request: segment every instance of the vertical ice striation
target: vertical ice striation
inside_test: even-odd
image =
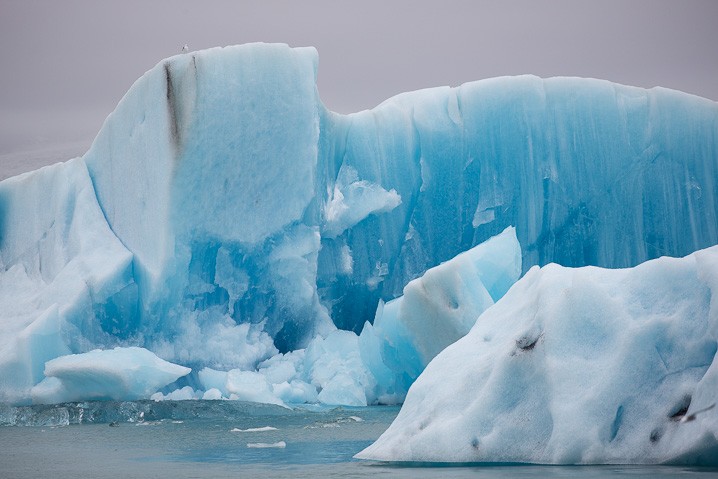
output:
[[[334,255],[333,246],[346,243],[353,251],[354,271],[343,290],[346,294],[332,307],[333,318],[341,324],[351,322],[346,318],[367,312],[354,299],[361,296],[373,305],[377,298],[392,299],[411,278],[515,224],[524,255],[524,269],[553,262],[568,266],[628,267],[664,255],[685,255],[718,242],[716,182],[718,175],[718,107],[711,101],[660,88],[645,90],[598,80],[523,76],[483,80],[452,88],[436,88],[398,95],[372,110],[338,118],[325,131],[335,137],[323,143],[328,164],[350,165],[361,176],[398,192],[403,203],[389,213],[367,219],[328,244],[323,254]],[[375,263],[387,264],[386,274],[376,275]]]
[[[225,304],[235,320],[257,322],[266,317],[297,316],[282,305],[281,285],[310,283],[320,288],[290,309],[325,318],[324,306],[337,326],[359,332],[365,320],[372,318],[377,302],[397,297],[409,280],[515,224],[526,268],[551,262],[572,266],[628,267],[665,254],[682,255],[717,242],[715,179],[718,160],[718,113],[714,102],[667,90],[631,88],[597,80],[559,78],[545,80],[530,76],[494,79],[402,94],[371,110],[345,116],[326,111],[318,100],[315,84],[317,58],[314,49],[291,49],[282,45],[247,45],[177,56],[163,62],[137,82],[112,115],[85,158],[110,226],[133,254],[148,320],[188,298],[206,305]],[[322,243],[313,247],[318,257],[316,268],[292,270],[271,261],[276,243],[285,248],[311,230],[318,231]],[[214,272],[219,249],[248,281],[241,296],[222,287]],[[295,317],[284,334],[282,351],[307,343],[299,337],[305,320]],[[208,290],[198,298],[198,284]],[[345,268],[349,252],[352,268]]]

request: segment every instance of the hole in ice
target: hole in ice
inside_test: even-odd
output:
[[[650,439],[651,443],[655,443],[658,442],[661,438],[663,434],[663,429],[661,428],[657,428],[652,431],[650,435]]]
[[[542,334],[536,335],[530,335],[524,336],[516,340],[516,345],[519,350],[524,351],[530,351],[534,349]]]
[[[691,422],[695,420],[699,414],[706,412],[714,408],[716,404],[714,403],[709,406],[705,408],[697,410],[690,414],[684,415],[684,416],[680,418],[680,422],[683,423]]]
[[[691,395],[687,394],[676,404],[669,414],[669,418],[674,421],[680,421],[684,417],[688,410],[690,406],[692,398]]]
[[[477,437],[473,437],[471,441],[471,447],[474,449],[478,450],[479,448],[479,440]]]
[[[611,434],[610,441],[613,441],[616,437],[620,428],[622,421],[624,409],[621,404],[617,409],[615,417],[611,427]]]

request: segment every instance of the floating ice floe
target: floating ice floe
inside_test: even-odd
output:
[[[247,447],[250,448],[286,448],[286,442],[284,441],[278,441],[280,442],[270,443],[247,443]]]
[[[277,430],[277,428],[270,426],[266,426],[262,427],[250,428],[246,429],[234,428],[229,432],[240,432],[244,433],[261,432],[273,431]]]

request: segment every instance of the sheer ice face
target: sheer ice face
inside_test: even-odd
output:
[[[104,212],[113,231],[134,254],[135,277],[140,288],[144,325],[156,332],[164,354],[176,359],[218,367],[246,366],[230,357],[215,359],[216,349],[196,343],[197,331],[202,336],[226,323],[225,314],[238,323],[260,323],[281,351],[305,346],[315,334],[331,330],[331,321],[316,292],[316,257],[320,247],[319,224],[304,220],[315,197],[319,132],[318,100],[316,92],[316,51],[312,48],[289,49],[286,45],[247,45],[177,56],[163,62],[139,79],[108,118],[89,152],[84,156]],[[173,352],[165,340],[169,335],[172,343],[183,344],[188,335],[192,346]]]
[[[524,269],[553,262],[569,266],[629,267],[663,255],[681,256],[718,243],[717,208],[718,108],[714,102],[663,89],[643,90],[596,80],[524,76],[471,82],[456,88],[435,88],[398,95],[373,109],[346,116],[321,111],[319,165],[330,174],[322,191],[334,191],[331,178],[346,170],[355,173],[356,178],[395,192],[402,200],[389,212],[372,215],[335,237],[324,235],[319,255],[318,290],[337,326],[358,331],[357,319],[371,317],[379,298],[387,301],[399,295],[407,283],[428,269],[514,225],[522,248]],[[352,256],[352,270],[343,269],[346,251]]]
[[[610,270],[593,267],[565,268],[554,264],[532,268],[507,294],[479,318],[470,333],[440,353],[413,384],[400,413],[388,431],[356,457],[383,461],[577,463],[716,463],[718,459],[718,417],[716,387],[718,383],[718,311],[712,298],[718,293],[718,246],[681,258],[659,258],[629,269]]]
[[[141,346],[169,361],[195,369],[258,371],[274,357],[286,358],[341,329],[359,333],[383,301],[389,306],[408,283],[438,265],[515,225],[524,270],[553,261],[568,265],[631,266],[666,253],[678,256],[718,243],[716,176],[718,108],[714,102],[662,89],[643,90],[596,80],[524,77],[495,79],[401,94],[370,110],[342,116],[324,109],[316,90],[317,54],[313,48],[252,44],[179,55],[163,61],[138,79],[106,121],[85,157],[0,183],[0,395],[3,400],[29,400],[29,390],[43,378],[43,363],[60,355],[83,353],[98,348]],[[299,382],[286,381],[281,397],[312,398],[310,384],[318,395],[321,381],[299,373]],[[352,380],[365,389],[366,399],[401,395],[394,383],[374,389],[359,371]],[[411,343],[421,351],[420,367],[439,347],[420,340]],[[192,386],[202,386],[195,373]],[[354,343],[340,334],[335,339]]]

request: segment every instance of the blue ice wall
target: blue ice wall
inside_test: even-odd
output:
[[[664,255],[682,256],[718,242],[716,182],[718,170],[718,108],[712,101],[661,88],[645,90],[598,80],[520,76],[467,83],[457,88],[438,88],[402,94],[369,111],[342,117],[328,113],[323,123],[320,154],[329,171],[352,167],[360,176],[401,194],[402,204],[390,212],[368,218],[337,238],[325,241],[319,257],[336,255],[337,245],[347,245],[353,253],[354,267],[351,275],[341,279],[341,294],[326,293],[335,302],[331,312],[336,323],[352,328],[352,318],[369,314],[377,298],[392,299],[410,279],[514,224],[521,244],[524,269],[553,262],[568,266],[628,267]],[[334,270],[320,271],[319,280],[332,285]]]
[[[123,270],[92,276],[100,289],[104,278],[123,277],[126,293],[114,293],[101,314],[90,308],[72,324],[110,323],[122,326],[114,339],[74,344],[71,353],[120,343],[147,347],[165,359],[194,367],[250,369],[274,354],[304,348],[316,335],[325,336],[336,327],[357,332],[374,317],[378,303],[398,297],[409,280],[514,225],[523,255],[523,268],[555,262],[568,266],[626,267],[663,255],[680,256],[717,243],[718,105],[712,101],[660,88],[647,90],[587,79],[522,77],[499,78],[402,94],[366,111],[345,116],[324,108],[316,88],[317,54],[313,48],[252,44],[179,55],[163,61],[137,80],[105,123],[84,159],[97,205],[125,257],[104,263],[121,265]],[[6,185],[0,205],[1,274],[19,270],[18,256],[5,253],[10,229],[30,204]],[[56,214],[65,221],[80,213],[70,208]],[[14,244],[37,241],[38,228]],[[0,312],[2,322],[15,321],[6,313]],[[24,319],[43,312],[22,311]]]

